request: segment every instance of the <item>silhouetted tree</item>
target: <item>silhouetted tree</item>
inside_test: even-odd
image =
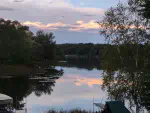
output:
[[[32,42],[31,38],[32,36],[32,32],[30,32],[28,27],[26,26],[21,25],[19,22],[15,21],[13,21],[1,19],[0,22],[0,53],[1,51],[0,58],[1,64],[4,63],[12,62],[17,63],[24,63],[28,61],[30,61],[31,55]]]
[[[33,49],[33,58],[41,60],[47,60],[45,59],[50,60],[51,60],[55,59],[56,49],[55,51],[56,47],[54,39],[53,33],[44,33],[44,31],[39,30],[41,31],[37,31],[36,35],[33,40],[34,40]]]
[[[142,15],[144,18],[149,19],[150,19],[150,0],[129,0],[129,3],[133,4],[137,6],[138,6],[138,10],[140,15]]]

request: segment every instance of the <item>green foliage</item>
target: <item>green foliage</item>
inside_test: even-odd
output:
[[[30,60],[53,60],[55,57],[56,51],[56,47],[54,39],[53,33],[45,33],[42,31],[38,31],[36,34],[36,36],[33,36],[33,34],[29,29],[29,27],[21,25],[20,22],[1,19],[0,22],[0,52],[1,50],[0,57],[0,62],[1,64],[12,63],[16,64],[19,63],[28,63],[32,61]]]
[[[29,61],[31,56],[31,51],[30,51],[32,47],[32,39],[31,41],[32,34],[27,26],[22,26],[19,22],[15,21],[13,21],[1,19],[0,22],[0,52],[1,50],[0,58],[1,64],[4,63],[12,62],[17,63],[24,63]]]
[[[60,56],[58,55],[65,56],[65,55],[74,56],[75,58],[79,57],[77,58],[81,58],[83,57],[85,59],[89,59],[87,60],[94,59],[100,59],[102,60],[104,49],[106,46],[107,48],[107,44],[94,44],[90,43],[82,44],[84,43],[81,43],[77,44],[58,44],[57,47],[57,55]]]
[[[40,31],[42,30],[38,31],[37,30],[36,36],[32,39],[34,40],[33,49],[33,59],[38,60],[51,60],[55,59],[56,49],[55,41],[53,40],[54,38],[53,33],[44,33],[44,31]]]

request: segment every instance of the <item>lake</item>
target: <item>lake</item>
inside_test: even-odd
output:
[[[42,113],[42,112],[53,108],[59,110],[61,109],[68,110],[76,108],[79,108],[93,111],[93,97],[95,102],[103,102],[103,104],[105,99],[106,101],[106,94],[105,92],[101,90],[102,79],[101,74],[102,74],[102,70],[99,70],[95,69],[88,71],[90,70],[85,69],[73,68],[71,67],[69,68],[57,66],[56,68],[58,69],[62,69],[64,70],[64,74],[60,78],[56,80],[55,87],[54,85],[53,90],[50,95],[48,94],[43,94],[39,97],[34,94],[35,93],[30,94],[27,98],[27,104],[28,112],[31,113]]]
[[[52,64],[46,63],[39,63],[34,66],[29,67],[18,65],[20,66],[1,66],[0,69],[0,93],[2,93],[8,95],[13,98],[13,106],[18,109],[23,107],[27,108],[28,113],[46,113],[47,111],[53,109],[58,110],[85,109],[83,110],[93,111],[93,99],[95,103],[101,103],[105,104],[105,101],[107,101],[107,92],[102,90],[101,86],[103,82],[102,77],[103,70],[100,68],[101,66],[95,62],[76,61],[71,62],[73,61],[66,62],[62,61],[57,63]],[[126,106],[128,109],[129,105],[128,101],[126,101],[126,102]],[[95,111],[99,110],[97,109],[95,105],[94,110]],[[134,107],[132,111],[135,111]],[[146,110],[145,113],[147,113]]]
[[[11,72],[7,72],[8,68],[4,68],[0,77],[0,93],[6,94],[14,98],[14,105],[17,108],[23,104],[19,103],[22,101],[26,103],[24,107],[27,107],[28,113],[42,113],[47,111],[51,109],[61,110],[61,109],[65,110],[69,110],[78,108],[79,109],[83,109],[91,111],[93,111],[93,100],[94,98],[94,102],[100,102],[105,103],[105,101],[107,97],[107,93],[104,91],[102,91],[101,86],[103,82],[102,77],[102,73],[103,71],[94,67],[89,67],[88,64],[84,67],[79,65],[73,66],[66,64],[68,65],[63,65],[59,66],[59,65],[51,67],[52,66],[38,66],[38,68],[34,69],[25,69],[25,71],[30,70],[30,75],[29,73],[21,72],[21,68],[17,71],[17,69],[10,69],[8,70]],[[15,74],[17,72],[19,71],[19,74],[16,74],[18,76],[14,76],[14,72],[13,70],[15,70]],[[63,70],[63,73],[60,73],[59,71]],[[24,73],[23,76],[18,75],[21,74]],[[96,106],[95,108],[95,112],[97,110]],[[65,63],[64,61],[63,64]],[[12,75],[10,74],[13,73]]]

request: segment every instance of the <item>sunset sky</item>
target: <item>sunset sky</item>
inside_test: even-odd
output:
[[[105,11],[109,8],[113,6],[116,6],[119,1],[121,1],[125,2],[125,0],[1,0],[0,5],[0,18],[8,19],[13,20],[17,20],[23,24],[29,26],[31,31],[35,32],[40,29],[41,29],[47,32],[53,32],[55,36],[55,39],[57,43],[90,43],[88,42],[97,43],[104,43],[104,39],[103,37],[99,35],[99,27],[96,22],[102,20]]]

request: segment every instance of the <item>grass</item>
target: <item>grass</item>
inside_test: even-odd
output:
[[[88,111],[79,109],[75,109],[67,111],[68,110],[52,110],[54,109],[50,110],[49,109],[48,113],[92,113],[92,111]],[[99,113],[100,113],[100,112],[99,111]]]

